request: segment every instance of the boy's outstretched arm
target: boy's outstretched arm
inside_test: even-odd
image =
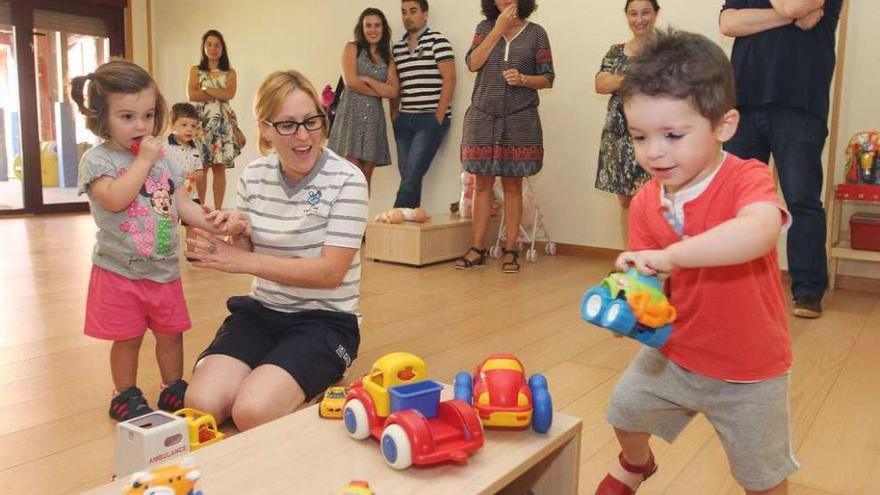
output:
[[[756,202],[743,207],[735,218],[722,223],[698,235],[673,244],[662,250],[631,251],[622,253],[617,260],[617,268],[622,270],[634,265],[642,273],[651,274],[659,272],[669,272],[678,268],[694,268],[733,265],[744,263],[764,255],[776,246],[782,223],[783,215],[779,207],[769,202]]]

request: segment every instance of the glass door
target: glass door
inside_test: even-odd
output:
[[[69,81],[74,77],[87,74],[109,60],[110,45],[109,34],[103,19],[38,9],[34,10],[34,30],[33,39],[35,72],[37,76],[37,96],[43,204],[86,202],[86,198],[77,194],[77,176],[79,159],[86,150],[100,142],[85,126],[85,118],[78,111],[69,94]]]
[[[126,0],[0,0],[0,216],[12,214],[88,211],[87,200],[77,194],[78,162],[83,153],[99,141],[85,127],[84,118],[78,112],[69,95],[69,82],[74,77],[87,74],[112,57],[123,57],[125,49],[124,15]]]
[[[17,210],[23,208],[22,169],[19,96],[16,53],[15,46],[15,28],[11,21],[11,7],[8,1],[0,0],[0,211]]]

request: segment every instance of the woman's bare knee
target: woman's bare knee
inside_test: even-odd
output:
[[[232,416],[237,428],[242,431],[258,426],[288,414],[293,411],[303,403],[305,399],[304,391],[288,372],[274,365],[264,365],[255,369],[247,378],[242,385],[232,407]]]
[[[185,397],[185,405],[213,415],[219,424],[230,417],[233,405],[239,392],[242,383],[251,372],[251,368],[246,364],[232,357],[223,355],[211,355],[200,360],[197,364]]]

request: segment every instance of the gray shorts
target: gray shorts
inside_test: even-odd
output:
[[[635,358],[617,384],[610,402],[608,419],[611,424],[624,431],[650,433],[671,442],[678,436],[697,413],[703,413],[716,430],[726,452],[733,476],[744,489],[759,491],[772,488],[787,478],[800,467],[792,451],[788,397],[789,374],[755,383],[733,383],[707,377],[687,370],[675,364],[655,349],[645,347]]]

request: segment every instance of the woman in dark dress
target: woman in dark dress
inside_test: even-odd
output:
[[[502,258],[502,271],[513,274],[519,271],[518,252],[515,248],[522,214],[522,179],[540,172],[543,161],[543,140],[538,108],[539,103],[538,90],[553,87],[554,75],[549,38],[541,26],[527,20],[536,8],[535,0],[482,0],[482,10],[486,19],[479,23],[466,60],[469,69],[477,73],[471,104],[465,115],[461,152],[464,169],[476,176],[473,218],[474,243],[467,253],[456,262],[456,268],[465,269],[485,264],[487,230],[495,178],[500,175],[504,192],[505,240]]]

